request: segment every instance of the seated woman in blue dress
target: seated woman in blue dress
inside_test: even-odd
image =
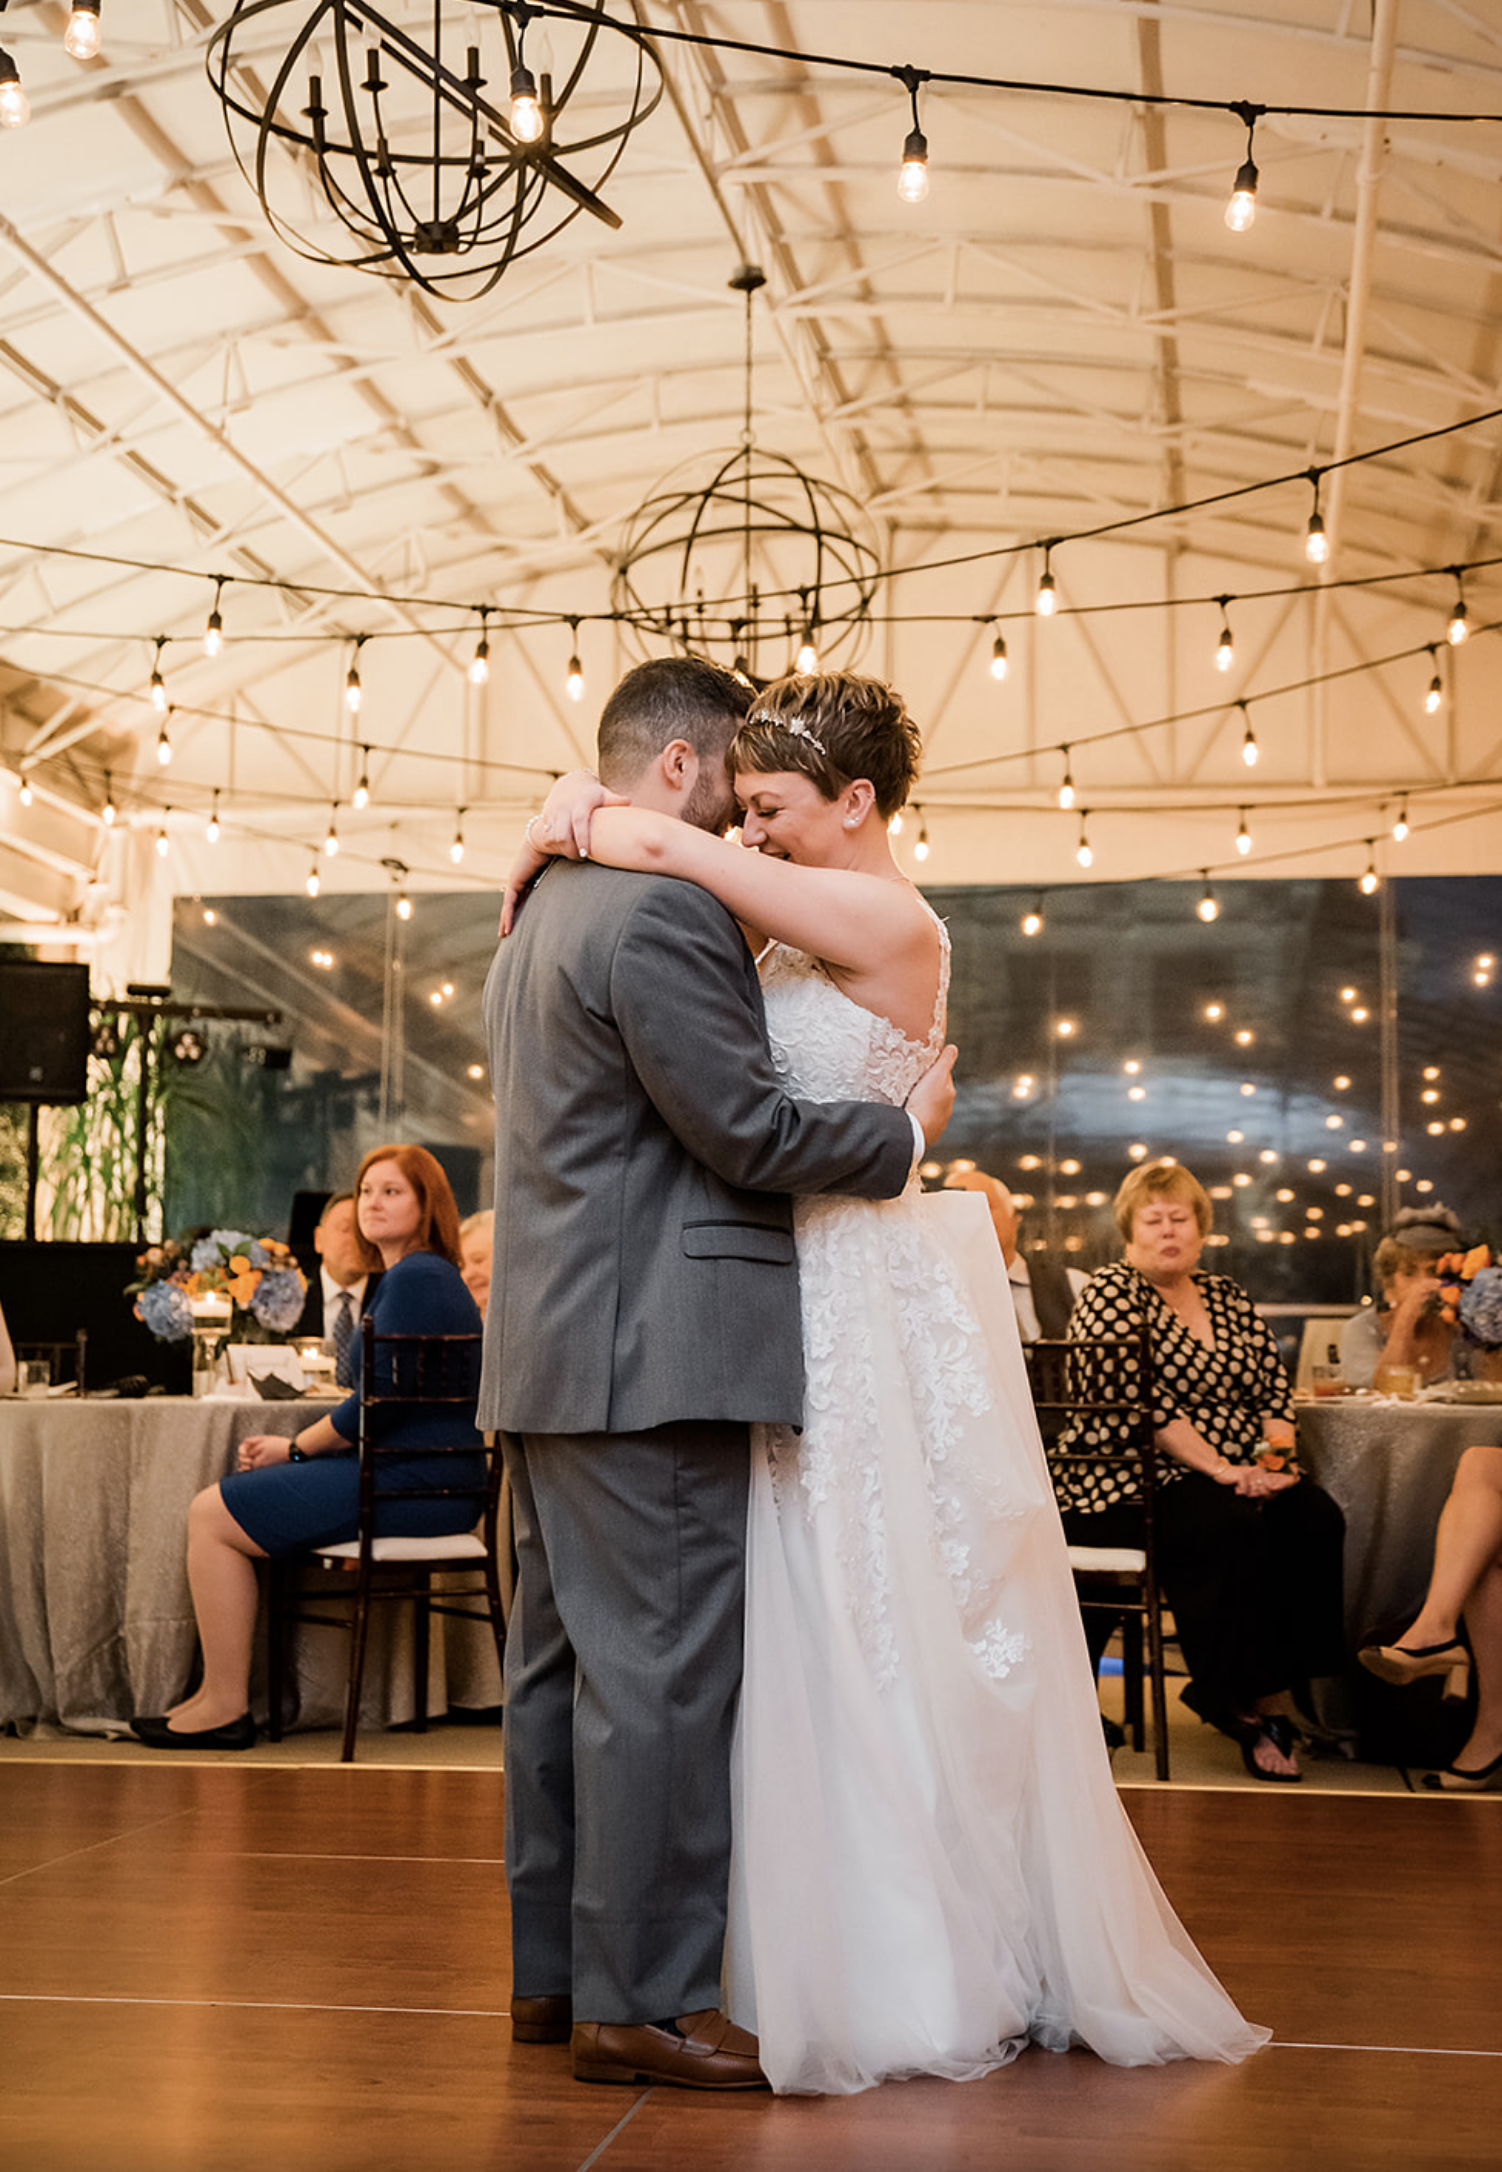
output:
[[[250,1748],[256,1736],[247,1703],[257,1602],[256,1560],[352,1540],[357,1534],[359,1388],[335,1410],[306,1426],[294,1437],[253,1434],[239,1446],[237,1471],[195,1497],[189,1512],[188,1573],[202,1651],[204,1676],[198,1690],[162,1717],[135,1717],[131,1728],[142,1741],[161,1748]],[[481,1317],[459,1274],[459,1216],[448,1181],[435,1157],[419,1146],[378,1147],[363,1160],[355,1186],[357,1225],[372,1268],[384,1267],[368,1316],[383,1334],[478,1333]],[[442,1536],[470,1530],[478,1518],[487,1474],[479,1434],[462,1408],[414,1404],[383,1437],[383,1444],[427,1448],[454,1443],[454,1457],[413,1459],[412,1473],[418,1483],[473,1486],[473,1495],[391,1502],[377,1524],[384,1535]],[[356,1335],[354,1376],[360,1377],[359,1339]]]

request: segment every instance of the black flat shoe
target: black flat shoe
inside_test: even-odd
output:
[[[216,1728],[194,1731],[177,1731],[170,1728],[166,1716],[137,1716],[130,1721],[132,1731],[141,1742],[149,1747],[179,1750],[247,1750],[253,1747],[257,1738],[256,1724],[248,1711],[236,1720]]]
[[[1285,1715],[1275,1714],[1252,1721],[1242,1722],[1237,1735],[1246,1769],[1250,1776],[1258,1781],[1274,1783],[1292,1783],[1300,1781],[1303,1776],[1301,1772],[1284,1773],[1267,1770],[1257,1764],[1254,1753],[1257,1743],[1264,1738],[1285,1757],[1292,1757],[1297,1736],[1291,1722]]]

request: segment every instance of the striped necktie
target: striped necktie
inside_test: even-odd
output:
[[[336,1384],[347,1389],[354,1385],[350,1362],[350,1347],[354,1331],[352,1295],[347,1288],[339,1292],[332,1332]]]

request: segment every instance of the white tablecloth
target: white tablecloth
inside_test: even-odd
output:
[[[152,1398],[138,1401],[42,1401],[0,1398],[0,1722],[44,1720],[85,1733],[119,1733],[132,1713],[159,1713],[181,1695],[192,1671],[197,1641],[183,1558],[187,1508],[195,1493],[232,1469],[238,1442],[252,1432],[294,1433],[329,1405]],[[433,1617],[428,1710],[439,1715],[449,1703],[482,1710],[501,1703],[500,1675],[488,1629]],[[408,1608],[375,1609],[362,1700],[362,1724],[396,1723],[413,1717]],[[341,1724],[349,1639],[338,1630],[300,1625],[295,1631],[297,1727]],[[252,1704],[264,1718],[264,1659],[258,1656]]]

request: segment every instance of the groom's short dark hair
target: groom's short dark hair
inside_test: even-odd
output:
[[[702,762],[721,760],[750,706],[755,691],[735,673],[707,659],[690,655],[652,659],[627,673],[607,700],[598,728],[597,751],[600,779],[613,789],[624,789],[637,779],[663,748],[678,738],[688,743]]]

